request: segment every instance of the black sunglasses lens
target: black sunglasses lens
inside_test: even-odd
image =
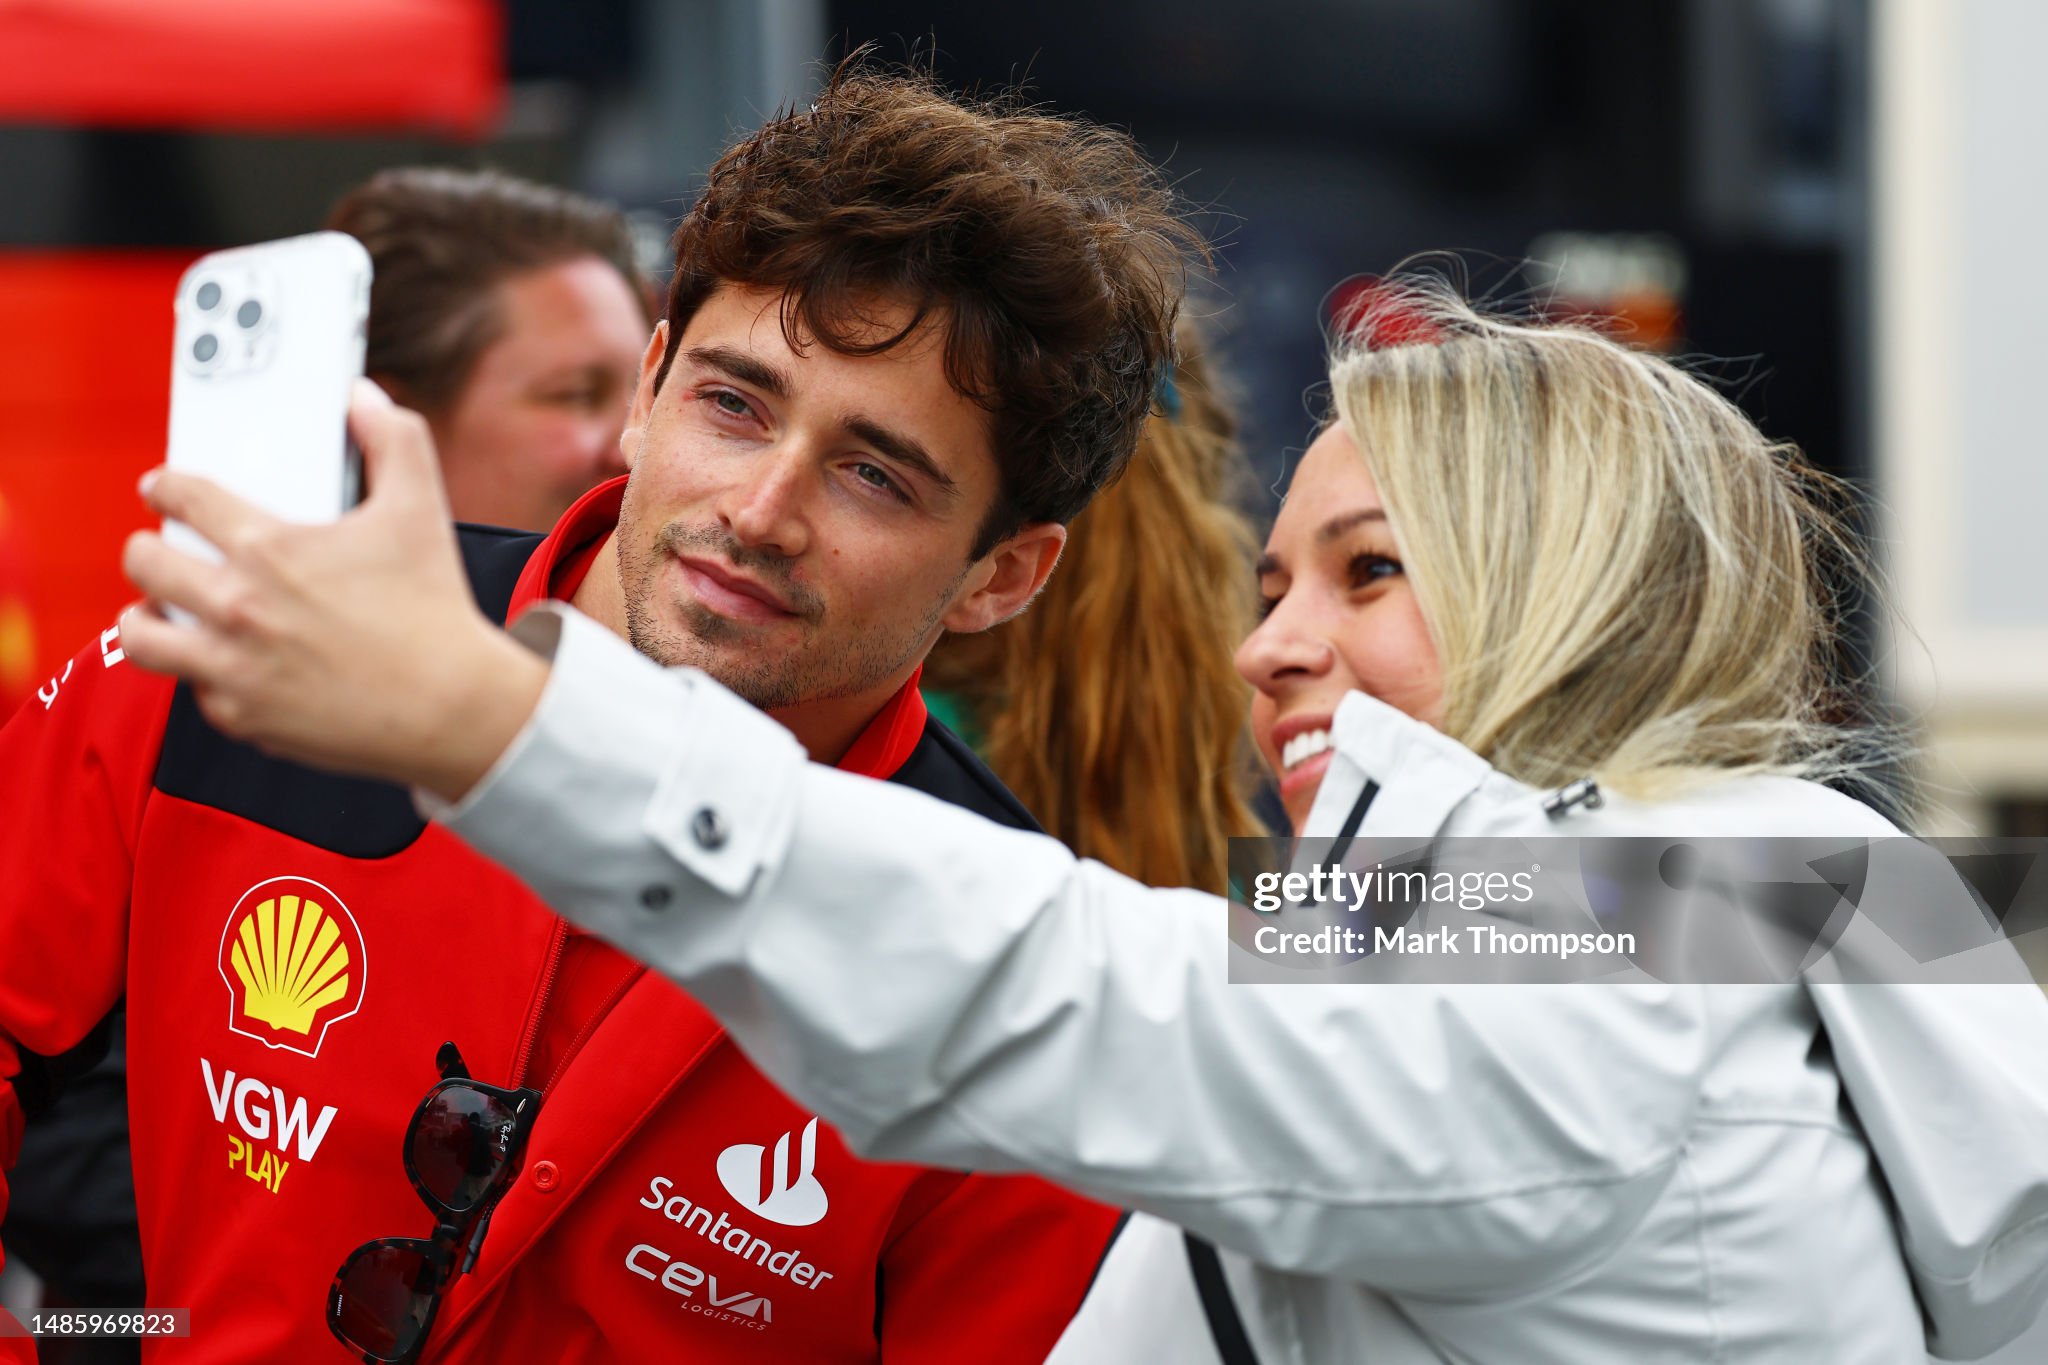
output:
[[[401,1360],[419,1344],[433,1309],[436,1284],[426,1242],[395,1238],[361,1247],[338,1272],[329,1311],[330,1328],[347,1344],[381,1360]]]
[[[476,1207],[491,1191],[510,1159],[517,1119],[511,1106],[499,1098],[458,1083],[437,1090],[417,1117],[409,1133],[407,1158],[417,1180],[452,1213],[464,1213]]]

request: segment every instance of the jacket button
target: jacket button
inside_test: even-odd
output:
[[[644,909],[650,912],[658,912],[666,909],[672,898],[672,893],[669,887],[658,882],[643,887],[639,894],[639,900]]]
[[[729,838],[729,830],[723,818],[715,808],[707,806],[697,810],[691,821],[691,833],[696,842],[704,849],[714,851],[724,846]]]
[[[534,1186],[544,1193],[553,1191],[560,1184],[560,1172],[555,1163],[545,1160],[535,1163],[531,1173]]]

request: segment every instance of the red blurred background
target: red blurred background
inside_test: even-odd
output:
[[[0,3],[0,121],[105,127],[332,132],[385,128],[425,129],[453,137],[479,137],[495,122],[503,94],[501,16],[496,0],[225,0],[181,5],[154,0],[40,0],[32,4]],[[130,598],[118,564],[121,541],[146,520],[134,486],[139,475],[162,458],[166,428],[174,283],[198,251],[0,249],[0,719],[23,701]]]
[[[146,520],[134,482],[163,456],[169,388],[173,291],[190,253],[11,251],[0,255],[0,494],[8,509],[0,533],[0,602],[11,602],[29,630],[27,658],[0,659],[0,681],[18,702],[109,619],[129,595],[117,564],[122,539]]]

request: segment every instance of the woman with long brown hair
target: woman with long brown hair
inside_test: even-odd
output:
[[[1237,420],[1193,326],[1179,327],[1179,358],[1125,473],[1073,521],[1061,565],[1027,613],[988,632],[947,636],[926,662],[923,684],[928,703],[969,741],[1039,821],[1070,848],[1150,885],[1223,891],[1228,838],[1263,833],[1248,801],[1247,686],[1232,667],[1232,654],[1252,625],[1252,531],[1232,497],[1239,464]]]

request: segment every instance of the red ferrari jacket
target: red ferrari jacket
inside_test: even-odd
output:
[[[580,938],[514,879],[417,815],[402,789],[310,772],[227,740],[205,724],[188,692],[128,665],[112,628],[75,658],[0,735],[0,1157],[11,1165],[22,1119],[56,1057],[75,1047],[126,993],[134,1178],[151,1306],[190,1308],[191,1335],[145,1346],[151,1361],[314,1362],[347,1358],[324,1324],[333,1272],[365,1240],[429,1234],[434,1220],[403,1173],[403,1129],[434,1080],[436,1049],[453,1039],[477,1079],[546,1090],[521,1174],[497,1208],[473,1272],[453,1285],[431,1333],[429,1361],[1041,1361],[1081,1299],[1115,1215],[1038,1181],[867,1163],[764,1079],[688,996],[594,940]],[[580,502],[547,539],[465,528],[464,551],[480,601],[499,616],[570,588],[616,519],[622,479]],[[927,718],[913,681],[878,714],[841,766],[915,785],[1016,825],[1030,818],[958,741]]]

